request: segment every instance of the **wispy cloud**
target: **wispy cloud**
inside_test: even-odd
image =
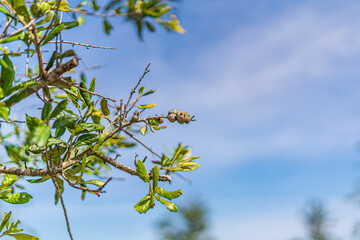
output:
[[[360,113],[355,110],[359,107],[358,91],[360,84],[356,76],[360,75],[359,69],[354,62],[359,61],[360,45],[360,32],[355,22],[360,20],[355,9],[359,9],[360,5],[329,10],[324,9],[313,4],[313,6],[298,7],[273,18],[269,17],[267,22],[258,23],[251,27],[234,30],[234,34],[225,40],[192,53],[197,60],[191,77],[185,81],[183,86],[176,84],[176,94],[182,98],[172,98],[177,104],[198,114],[201,121],[198,126],[199,141],[216,152],[216,146],[221,146],[218,154],[223,156],[224,152],[229,152],[233,155],[245,157],[256,155],[261,150],[263,153],[289,151],[297,152],[321,150],[325,151],[335,147],[351,148],[358,136]],[[174,85],[169,83],[168,90],[162,88],[163,98],[171,98]],[[204,137],[208,134],[215,137],[208,140]],[[176,82],[180,82],[184,74],[180,74]]]

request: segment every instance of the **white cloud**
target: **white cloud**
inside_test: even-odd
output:
[[[360,76],[360,71],[355,63],[360,53],[360,32],[354,22],[359,20],[358,5],[336,9],[331,12],[312,6],[298,8],[245,29],[241,28],[235,31],[233,35],[222,42],[212,46],[207,46],[197,52],[197,71],[193,73],[193,80],[187,80],[184,86],[176,85],[176,94],[181,97],[176,105],[198,114],[200,119],[197,137],[203,149],[219,150],[218,157],[227,152],[229,157],[234,156],[247,157],[258,155],[259,151],[265,155],[272,152],[279,153],[290,150],[294,152],[330,151],[338,147],[350,150],[358,136],[360,117],[358,91],[360,84],[356,76]],[[172,97],[174,85],[168,85],[169,90],[162,89],[162,96],[167,99]],[[172,98],[173,102],[178,98]]]

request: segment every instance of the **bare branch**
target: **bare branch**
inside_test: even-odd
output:
[[[149,150],[152,154],[156,155],[157,157],[161,159],[161,156],[152,150],[151,148],[146,145],[141,141],[137,138],[131,133],[128,131],[124,129],[121,130],[124,132],[132,138],[139,143],[144,147]]]
[[[118,169],[128,173],[131,175],[135,175],[138,176],[136,169],[131,168],[115,160],[108,156],[101,154],[97,152],[93,152],[92,155],[94,155],[101,159],[105,162],[113,166]],[[171,177],[168,175],[160,175],[159,178],[160,181],[166,181],[171,182]]]
[[[106,49],[117,50],[117,48],[112,47],[108,47],[100,46],[89,44],[81,43],[69,41],[65,41],[64,40],[60,41],[50,41],[47,43],[61,43],[70,44],[74,46],[75,45],[83,46],[87,48],[95,48]]]

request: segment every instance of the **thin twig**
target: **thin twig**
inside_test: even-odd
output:
[[[127,109],[129,105],[131,99],[137,88],[138,87],[145,76],[150,70],[148,69],[150,66],[150,62],[145,69],[144,72],[140,78],[136,85],[131,91],[129,98],[126,104],[125,103],[124,112],[124,119],[126,119],[128,113]]]
[[[137,138],[131,133],[128,131],[124,129],[121,130],[124,132],[132,138],[139,143],[144,147],[150,151],[151,153],[155,155],[161,159],[161,156],[155,152],[149,147]]]
[[[74,42],[70,41],[66,41],[62,40],[63,41],[50,41],[47,43],[61,43],[70,44],[74,46],[75,45],[83,46],[87,48],[95,48],[106,49],[117,50],[117,48],[112,47],[108,47],[100,46],[89,44]]]
[[[106,17],[104,18],[111,17],[127,17],[130,15],[128,14],[124,14],[126,13],[120,14],[102,14],[93,12],[89,12],[82,10],[74,9],[70,9],[67,11],[71,12],[78,13],[86,15],[90,15],[100,17]]]
[[[68,217],[67,212],[63,198],[58,184],[56,181],[55,177],[52,176],[51,178],[55,187],[56,187],[57,192],[60,199],[64,214],[66,222],[68,232],[71,240],[73,240],[73,237],[71,232],[70,225]]]
[[[66,209],[64,201],[62,197],[62,194],[59,186],[57,182],[55,177],[54,176],[50,176],[55,187],[58,195],[60,199],[64,214],[67,226],[67,229],[71,240],[73,240],[72,233],[71,235],[70,225]],[[46,163],[48,171],[50,171],[49,161],[47,149],[47,145],[46,143],[45,151]]]

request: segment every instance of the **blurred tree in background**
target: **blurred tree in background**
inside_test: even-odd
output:
[[[306,239],[313,240],[333,240],[334,238],[330,232],[330,228],[332,223],[327,210],[324,206],[323,202],[319,200],[315,199],[308,202],[304,211],[304,222],[307,232],[308,238]],[[292,240],[301,240],[301,238],[295,238]]]
[[[208,233],[209,225],[209,210],[205,207],[203,202],[198,201],[192,203],[189,205],[180,209],[180,215],[177,216],[177,218],[171,217],[173,218],[163,219],[157,223],[158,228],[159,232],[159,239],[162,240],[213,240],[214,238],[210,237]]]

